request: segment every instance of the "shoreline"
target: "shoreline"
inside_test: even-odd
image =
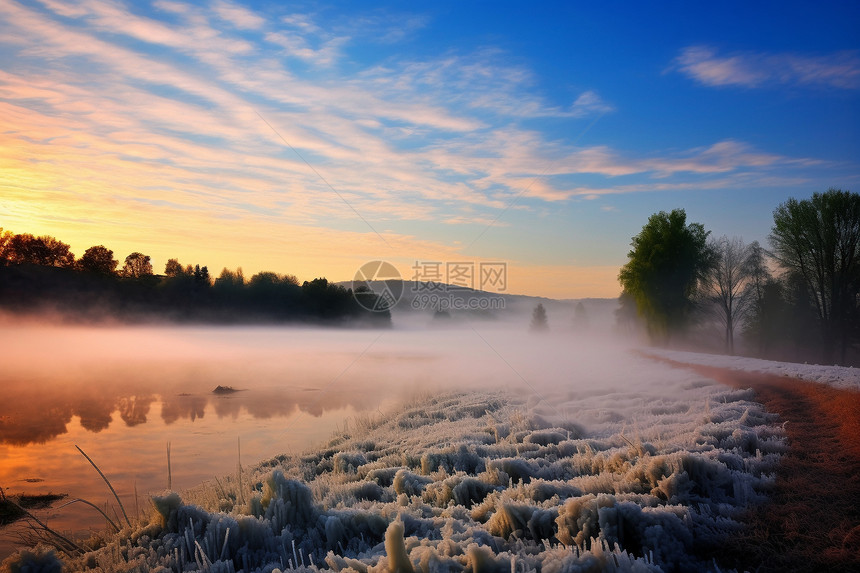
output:
[[[301,569],[295,561],[337,571],[428,570],[432,563],[452,570],[521,567],[558,567],[615,562],[619,568],[701,568],[710,563],[709,555],[740,525],[737,519],[746,504],[760,501],[783,446],[781,430],[746,392],[726,389],[707,380],[677,378],[675,395],[656,402],[643,399],[633,387],[619,395],[615,388],[542,398],[509,392],[448,392],[415,400],[390,413],[358,416],[353,425],[317,450],[301,455],[279,456],[223,481],[153,498],[158,509],[151,524],[127,530],[96,552],[64,560],[68,571],[83,570],[95,562],[119,571],[133,566],[229,570]],[[612,408],[626,408],[627,417],[613,414]]]

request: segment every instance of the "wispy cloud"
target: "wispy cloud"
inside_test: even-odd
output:
[[[559,130],[577,133],[616,106],[586,85],[561,97],[547,94],[526,64],[497,49],[443,53],[422,58],[401,56],[391,49],[387,56],[365,64],[351,57],[355,40],[393,28],[394,21],[381,16],[362,23],[322,25],[314,14],[268,14],[225,0],[203,8],[169,0],[158,0],[151,11],[115,0],[45,1],[38,5],[8,0],[0,3],[0,48],[6,58],[0,74],[0,153],[2,210],[21,220],[57,222],[57,212],[71,221],[92,221],[93,241],[126,236],[129,244],[147,228],[153,242],[172,235],[228,254],[240,240],[271,239],[285,258],[301,250],[309,265],[320,252],[339,261],[379,252],[379,246],[336,194],[340,195],[376,228],[438,225],[449,231],[471,225],[506,226],[499,214],[536,210],[583,197],[661,189],[706,188],[742,180],[750,187],[811,163],[813,159],[785,157],[730,138],[687,149],[638,152],[557,136]],[[385,233],[385,243],[435,256],[449,256],[452,248],[428,237]],[[338,191],[333,193],[290,147],[294,148]],[[394,33],[380,42],[409,41]],[[418,16],[409,30],[418,30],[426,23]],[[260,116],[273,126],[289,145],[272,132]],[[552,123],[557,133],[534,126]]]
[[[614,111],[614,107],[602,99],[595,91],[589,90],[581,94],[573,103],[570,110],[571,114],[576,117],[585,117],[592,116],[596,114],[602,114]]]
[[[263,27],[265,20],[257,14],[242,6],[223,0],[219,0],[213,4],[213,9],[219,18],[231,24],[236,28],[246,30],[254,30]]]
[[[738,86],[750,88],[760,88],[778,85],[813,86],[847,89],[860,89],[860,54],[856,51],[843,51],[825,55],[810,55],[793,53],[737,52],[722,55],[714,48],[706,46],[691,46],[684,49],[669,68],[678,71],[707,86]]]

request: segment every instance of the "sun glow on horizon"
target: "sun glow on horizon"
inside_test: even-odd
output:
[[[618,295],[617,270],[624,262],[629,240],[652,212],[681,207],[717,235],[735,234],[764,241],[773,208],[785,199],[834,186],[853,188],[859,181],[856,144],[845,121],[858,101],[860,58],[838,45],[845,15],[804,16],[804,22],[830,30],[828,46],[801,46],[796,53],[773,51],[774,36],[791,33],[762,27],[760,50],[736,51],[687,42],[663,51],[635,49],[646,62],[639,77],[625,72],[630,53],[608,49],[563,6],[554,6],[528,23],[504,12],[465,31],[460,26],[476,8],[438,6],[418,15],[384,4],[374,11],[331,3],[307,15],[253,3],[136,3],[83,0],[62,4],[10,0],[0,6],[0,226],[16,233],[48,234],[70,244],[78,256],[91,245],[105,244],[120,260],[135,250],[151,256],[157,272],[169,258],[208,266],[214,276],[224,267],[346,280],[366,260],[385,259],[407,268],[411,260],[505,260],[518,274],[511,286],[524,294],[566,298]],[[640,18],[621,19],[598,8],[589,8],[590,19],[616,34],[621,47],[641,46]],[[589,56],[602,50],[625,87]],[[659,108],[644,109],[641,97],[661,103]],[[776,101],[777,89],[792,93],[789,101]],[[754,12],[749,20],[766,22],[768,14]],[[672,26],[642,13],[655,27]],[[762,109],[771,106],[751,120],[748,109]]]

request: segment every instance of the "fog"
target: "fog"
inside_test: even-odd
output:
[[[152,405],[160,401],[160,418],[165,424],[199,418],[210,405],[219,418],[235,419],[242,411],[260,419],[303,413],[313,416],[350,407],[360,412],[421,393],[490,388],[511,389],[545,399],[550,394],[607,392],[636,385],[626,345],[613,340],[597,328],[584,334],[567,331],[528,333],[527,323],[448,323],[442,326],[414,319],[400,321],[390,330],[362,330],[286,327],[112,326],[48,326],[35,323],[7,325],[0,335],[1,384],[4,396],[0,409],[0,443],[19,445],[47,442],[61,434],[72,417],[78,417],[82,427],[97,434],[112,424],[139,425],[153,418]],[[234,394],[212,394],[216,386],[235,388]]]
[[[208,481],[189,498],[212,511],[228,508],[243,515],[259,511],[236,501],[258,493],[225,494],[210,483],[218,476],[251,471],[254,484],[270,479],[273,464],[289,476],[313,476],[312,508],[357,504],[371,487],[384,515],[406,502],[401,493],[447,506],[446,481],[464,473],[460,459],[470,460],[468,485],[487,495],[486,510],[506,516],[502,506],[517,480],[551,480],[562,499],[548,500],[537,489],[519,502],[553,520],[566,496],[612,494],[621,503],[652,508],[675,491],[654,489],[661,474],[684,481],[688,463],[706,464],[709,478],[736,492],[729,504],[721,492],[701,519],[707,531],[730,530],[733,508],[756,495],[762,469],[773,464],[772,457],[759,457],[756,447],[778,448],[777,433],[759,413],[754,431],[745,430],[752,404],[714,382],[635,354],[630,343],[613,337],[607,323],[573,330],[550,317],[550,332],[529,332],[529,314],[502,320],[433,320],[425,315],[395,316],[393,328],[380,330],[290,327],[118,326],[51,326],[34,322],[5,325],[0,338],[2,401],[0,405],[0,486],[9,491],[60,492],[102,503],[109,498],[103,484],[73,446],[80,445],[110,478],[128,507],[145,506],[148,494],[170,487],[180,491]],[[79,511],[50,513],[53,525],[79,533],[101,523]],[[461,516],[467,534],[458,542],[463,548],[481,538],[484,526]],[[344,555],[364,554],[375,563],[382,545],[373,549],[362,540]],[[670,536],[681,526],[673,509],[657,514]],[[324,547],[310,542],[302,549],[322,565]],[[266,525],[282,544],[288,541],[277,519]],[[740,432],[750,432],[755,448],[739,445]],[[684,506],[705,501],[696,496],[675,499]],[[399,486],[389,480],[399,469],[407,472]],[[159,550],[152,554],[163,564],[173,557]],[[610,458],[623,464],[605,474]],[[166,447],[171,443],[171,471],[168,475]],[[233,388],[233,393],[212,393],[217,386]],[[383,474],[386,478],[371,486],[365,481]],[[523,461],[507,461],[523,448]],[[427,523],[430,539],[440,533]],[[492,535],[508,536],[506,525]],[[715,459],[732,459],[732,469]],[[427,512],[417,507],[410,510],[417,517]],[[12,550],[0,542],[0,553]]]
[[[166,442],[173,443],[173,486],[185,487],[234,470],[241,447],[243,463],[252,463],[279,453],[310,450],[360,413],[394,411],[402,402],[452,391],[489,390],[527,396],[550,418],[566,418],[578,407],[577,423],[593,423],[597,432],[601,416],[611,420],[625,419],[628,402],[660,400],[673,393],[662,384],[647,388],[643,371],[672,371],[628,354],[627,347],[596,327],[586,334],[561,329],[539,334],[528,332],[528,316],[501,322],[432,321],[426,316],[409,315],[396,320],[394,328],[378,330],[284,327],[136,326],[57,326],[39,322],[7,323],[0,333],[0,389],[0,457],[6,460],[0,473],[0,487],[40,492],[49,488],[78,495],[105,495],[74,447],[78,444],[124,479],[127,493],[136,485],[143,494],[166,485]],[[212,393],[217,386],[233,388],[233,393]]]

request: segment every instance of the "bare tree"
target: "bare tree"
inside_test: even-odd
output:
[[[745,273],[748,279],[746,289],[754,300],[756,304],[760,304],[764,297],[764,288],[773,278],[767,264],[768,252],[756,241],[754,241],[747,246],[746,266]]]
[[[763,355],[768,345],[768,324],[772,322],[768,308],[774,305],[768,303],[768,299],[772,299],[780,293],[780,286],[773,277],[767,265],[769,254],[757,241],[753,241],[747,248],[747,252],[745,273],[747,280],[742,296],[747,300],[749,317],[744,326],[744,335],[755,339],[759,355]]]
[[[716,263],[709,274],[706,281],[708,297],[715,305],[716,314],[724,325],[725,339],[725,353],[734,355],[734,330],[741,321],[749,308],[752,298],[745,295],[746,286],[749,282],[751,269],[750,256],[754,251],[739,238],[723,236],[712,243],[711,247],[716,255]]]

